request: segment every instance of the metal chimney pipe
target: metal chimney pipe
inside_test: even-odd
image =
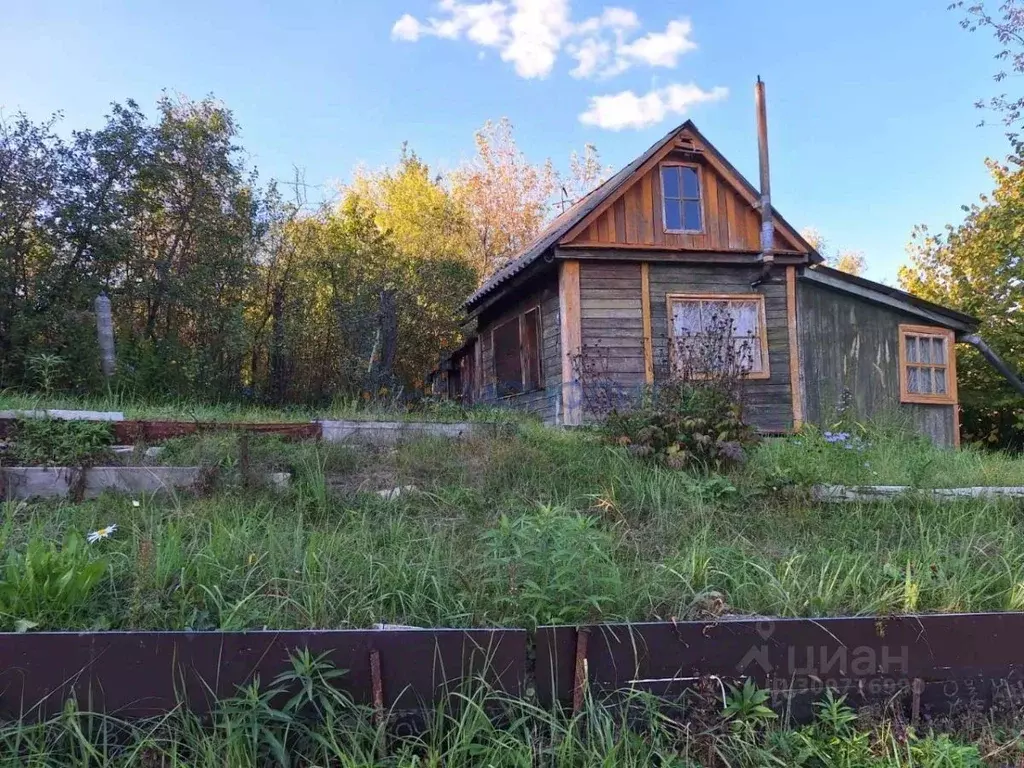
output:
[[[755,99],[757,118],[757,125],[759,156],[761,224],[761,231],[760,240],[762,261],[769,265],[774,263],[773,223],[771,199],[766,105],[765,94],[765,84],[758,75],[755,90]]]

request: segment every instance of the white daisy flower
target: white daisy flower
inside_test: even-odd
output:
[[[117,524],[111,524],[106,527],[89,533],[86,540],[90,543],[94,543],[102,539],[109,538],[117,529]]]

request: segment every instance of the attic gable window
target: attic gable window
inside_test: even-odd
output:
[[[664,228],[666,232],[687,233],[698,233],[703,231],[700,170],[697,166],[677,164],[663,164],[660,169]]]
[[[954,334],[951,330],[929,326],[899,325],[899,366],[901,403],[956,404],[955,359],[953,355]]]

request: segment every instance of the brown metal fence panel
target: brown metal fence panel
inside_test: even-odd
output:
[[[199,713],[207,713],[217,699],[231,696],[256,677],[266,686],[279,674],[291,668],[290,655],[301,649],[325,657],[337,668],[347,671],[336,683],[360,704],[378,704],[386,709],[416,709],[432,705],[468,678],[481,679],[494,688],[514,696],[521,695],[526,666],[526,633],[522,630],[411,629],[407,630],[348,630],[221,632],[0,633],[0,718],[37,717],[58,714],[65,700],[74,697],[84,709],[125,717],[143,717],[167,713],[182,703]],[[379,686],[375,686],[373,667],[379,665]]]
[[[542,627],[537,631],[536,670],[538,696],[543,705],[579,703],[583,690],[593,695],[634,690],[676,699],[695,689],[725,695],[728,686],[749,678],[770,691],[777,712],[787,708],[796,719],[806,719],[826,689],[847,695],[851,706],[897,704],[916,717],[993,711],[1024,706],[1024,613],[811,619],[722,620],[715,622],[676,622],[597,625],[588,628]]]

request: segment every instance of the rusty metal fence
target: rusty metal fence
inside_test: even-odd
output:
[[[890,706],[902,709],[909,718],[995,712],[1024,706],[1024,613],[1000,613],[811,619],[758,619],[594,625],[586,627],[541,627],[532,636],[522,629],[415,629],[222,632],[129,632],[0,634],[0,719],[53,715],[71,697],[93,710],[130,718],[158,715],[183,704],[202,714],[258,677],[265,684],[290,667],[290,655],[304,649],[347,671],[337,682],[356,701],[382,710],[430,708],[469,679],[516,698],[534,693],[544,707],[580,708],[586,697],[603,698],[639,690],[673,701],[684,701],[691,691],[723,698],[729,686],[748,678],[771,691],[774,704],[798,722],[807,719],[826,688],[847,695],[851,706]]]

